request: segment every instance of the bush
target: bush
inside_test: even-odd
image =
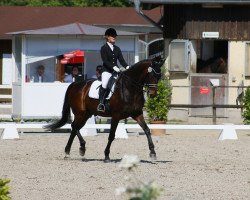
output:
[[[245,90],[245,94],[243,98],[243,111],[242,115],[244,119],[244,124],[250,124],[250,87],[247,87],[246,92]]]
[[[7,184],[11,181],[8,179],[0,179],[0,200],[12,200],[10,199],[12,198],[8,197],[9,191],[9,186]]]

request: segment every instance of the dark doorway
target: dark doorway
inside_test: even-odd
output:
[[[197,60],[197,73],[215,73],[226,74],[228,70],[227,59],[228,61],[228,41],[224,40],[201,40],[201,42],[197,42],[198,46],[197,47],[197,51],[199,52]]]

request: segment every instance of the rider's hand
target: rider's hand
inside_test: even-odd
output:
[[[120,69],[116,66],[113,67],[114,71],[116,71],[118,74],[120,71]]]
[[[129,66],[127,66],[126,69],[127,70],[131,67]]]

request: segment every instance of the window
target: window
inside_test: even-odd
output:
[[[27,64],[26,65],[26,73],[25,82],[53,82],[56,80],[55,75],[55,57],[54,57],[42,60],[40,60],[35,62],[31,62]]]

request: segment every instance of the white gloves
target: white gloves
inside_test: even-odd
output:
[[[113,67],[114,71],[116,71],[118,74],[120,71],[120,69],[116,66]]]
[[[127,70],[131,67],[129,66],[127,66],[126,69]]]

